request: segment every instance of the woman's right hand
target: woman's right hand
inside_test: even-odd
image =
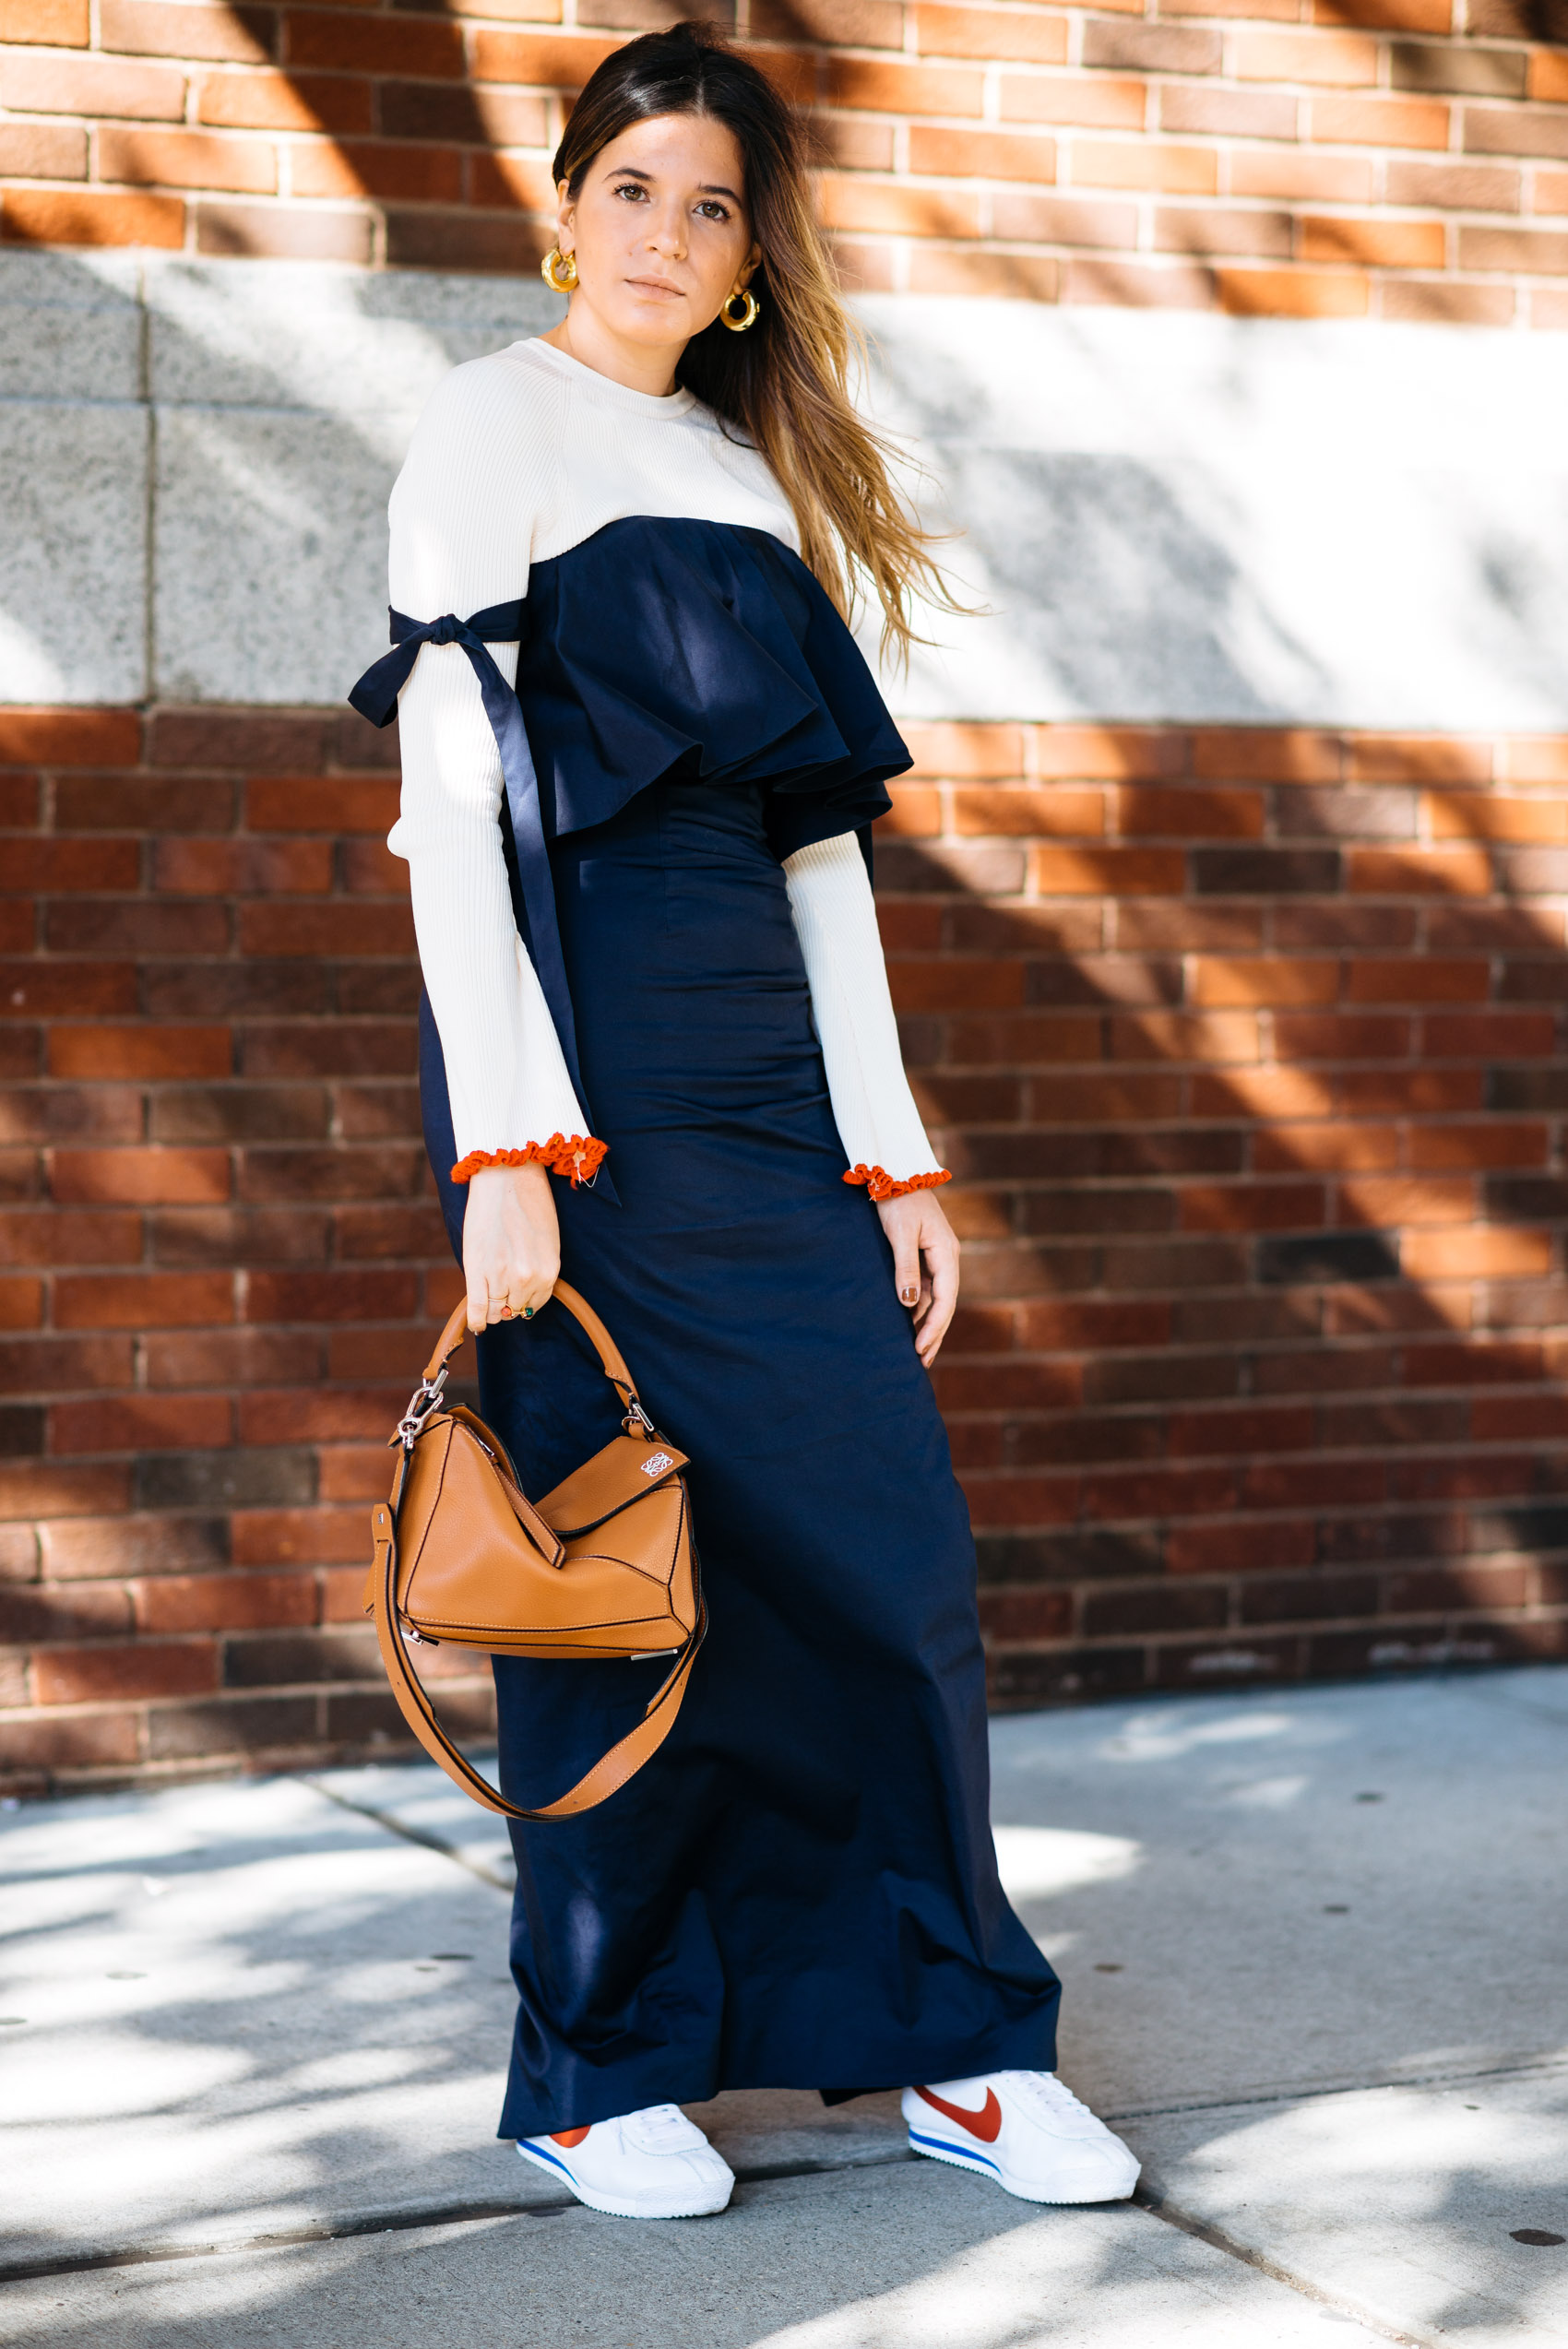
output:
[[[560,1267],[559,1227],[549,1171],[537,1162],[481,1169],[470,1177],[463,1231],[463,1262],[468,1291],[468,1325],[472,1332],[541,1307],[550,1299]]]

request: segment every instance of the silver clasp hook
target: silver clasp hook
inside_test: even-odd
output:
[[[447,1373],[445,1365],[433,1382],[423,1377],[410,1398],[407,1412],[398,1425],[395,1439],[400,1440],[406,1451],[410,1453],[428,1416],[440,1403]]]
[[[624,1431],[629,1436],[641,1435],[645,1438],[655,1438],[659,1432],[643,1409],[635,1394],[629,1397],[623,1421]]]

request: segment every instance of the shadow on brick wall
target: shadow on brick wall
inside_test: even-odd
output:
[[[909,790],[905,839],[881,856],[884,915],[918,1088],[968,1189],[954,1203],[967,1241],[966,1302],[936,1377],[978,1525],[998,1690],[1012,1700],[1562,1652],[1568,1636],[1568,1419],[1555,1394],[1568,1311],[1562,1261],[1568,1188],[1559,1173],[1561,1074],[1562,851],[1504,843],[1559,838],[1567,745],[1514,745],[1514,794],[1490,744],[1318,733],[1085,728],[992,732],[935,791]],[[922,762],[939,773],[958,731],[936,730]]]
[[[1562,1654],[1568,1642],[1568,1313],[1562,923],[1568,741],[1418,741],[1257,729],[914,728],[918,763],[879,852],[883,918],[911,1074],[957,1184],[947,1195],[966,1240],[966,1298],[936,1380],[978,1532],[997,1695],[1008,1703]],[[381,846],[397,799],[383,737],[324,712],[10,712],[0,726],[5,932],[6,1363],[1,1740],[18,1784],[359,1750],[398,1734],[360,1615],[366,1505],[385,1486],[386,1433],[455,1287],[419,1140],[406,875]]]

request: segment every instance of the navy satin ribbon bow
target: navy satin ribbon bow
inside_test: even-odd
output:
[[[393,650],[367,670],[348,696],[351,706],[380,729],[391,724],[397,716],[398,696],[424,644],[461,646],[474,671],[499,753],[532,958],[588,1132],[593,1131],[578,1064],[573,1012],[561,943],[537,775],[517,696],[503,676],[488,648],[490,644],[520,642],[525,635],[525,603],[520,599],[481,610],[464,621],[450,613],[422,624],[393,610],[389,613]],[[613,1199],[613,1185],[602,1169],[591,1186]]]

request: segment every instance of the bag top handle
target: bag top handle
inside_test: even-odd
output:
[[[579,1293],[563,1279],[556,1279],[552,1292],[582,1327],[598,1354],[605,1374],[618,1391],[625,1412],[652,1432],[652,1424],[644,1413],[627,1366],[600,1318]],[[458,1350],[469,1333],[467,1322],[467,1297],[458,1300],[440,1335],[422,1376],[425,1390],[434,1390],[448,1358]]]

